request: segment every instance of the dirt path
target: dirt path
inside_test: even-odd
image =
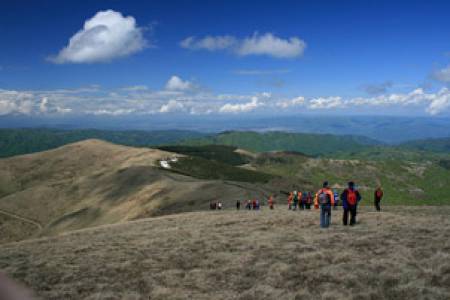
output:
[[[40,232],[42,229],[42,225],[39,223],[33,220],[29,219],[25,217],[20,216],[13,213],[8,212],[0,209],[0,214],[2,214],[15,219],[31,224],[37,227]]]

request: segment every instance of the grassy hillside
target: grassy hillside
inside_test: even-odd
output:
[[[450,153],[439,152],[423,151],[416,150],[393,146],[376,146],[357,151],[342,152],[328,155],[326,157],[341,159],[375,160],[376,161],[397,160],[415,162],[421,162],[425,161],[443,159],[450,158]]]
[[[269,132],[265,133],[249,132],[236,132],[225,132],[217,135],[183,141],[183,144],[192,145],[210,145],[212,144],[233,146],[244,149],[257,152],[280,151],[296,151],[304,153],[308,155],[316,156],[339,153],[339,152],[360,151],[368,148],[369,146],[378,144],[378,142],[368,138],[352,136],[340,136],[321,134],[290,133],[284,132]]]
[[[398,145],[402,149],[415,150],[432,152],[439,153],[444,153],[449,154],[450,152],[450,138],[440,138],[436,139],[427,139],[412,141]]]
[[[327,180],[340,191],[345,188],[348,181],[352,180],[357,183],[364,199],[362,204],[372,205],[373,197],[373,191],[379,183],[384,187],[386,197],[383,201],[387,204],[404,204],[411,205],[450,204],[450,187],[448,183],[450,179],[450,170],[447,164],[448,160],[414,162],[399,160],[367,160],[315,159],[299,155],[283,155],[266,153],[259,156],[252,164],[256,170],[277,175],[313,183],[317,190],[322,182]]]
[[[122,145],[133,146],[148,146],[174,143],[180,140],[191,138],[197,138],[205,135],[197,132],[173,130],[163,131],[113,131],[88,129],[84,130],[65,130],[38,128],[34,129],[28,128],[26,129],[0,129],[0,157],[9,157],[15,155],[31,153],[48,150],[71,143],[88,139],[99,139]]]
[[[249,161],[248,157],[236,151],[238,149],[234,146],[214,145],[199,146],[177,145],[171,146],[163,146],[157,148],[165,151],[172,152],[186,155],[193,156],[215,161],[220,162],[234,166],[242,165],[248,163]]]
[[[276,206],[274,211],[264,209],[258,212],[234,211],[189,213],[142,220],[84,230],[50,238],[0,245],[0,269],[9,276],[33,289],[43,299],[199,299],[235,299],[244,300],[283,299],[450,299],[450,228],[450,207],[388,207],[381,213],[361,209],[358,215],[358,224],[354,227],[341,226],[341,211],[332,211],[332,226],[326,230],[319,229],[319,214],[316,210],[295,212]]]
[[[238,199],[245,200],[253,196],[260,196],[269,193],[265,185],[256,183],[265,182],[275,176],[269,175],[199,158],[179,157],[179,164],[171,171],[160,168],[159,160],[180,155],[159,150],[121,146],[97,140],[87,140],[48,151],[0,160],[0,227],[2,231],[0,242],[21,239],[25,237],[54,234],[66,231],[158,215],[207,209],[210,201],[220,199],[226,204],[233,203]],[[239,184],[212,179],[240,180]]]
[[[175,163],[171,164],[173,171],[190,176],[202,179],[216,180],[217,179],[244,182],[259,183],[257,182],[266,183],[275,177],[275,175],[265,173],[236,167],[228,164],[202,158],[198,157],[182,157]]]

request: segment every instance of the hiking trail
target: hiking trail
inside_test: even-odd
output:
[[[37,227],[40,232],[43,228],[41,224],[36,221],[32,220],[22,216],[20,216],[16,214],[5,211],[0,209],[0,214],[2,214],[15,219],[31,224]]]

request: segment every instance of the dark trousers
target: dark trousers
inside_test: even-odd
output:
[[[375,198],[374,203],[375,207],[377,211],[381,211],[380,203],[381,199],[379,199]]]
[[[343,219],[343,224],[346,225],[348,224],[348,216],[350,213],[350,224],[351,226],[355,224],[356,222],[356,218],[357,206],[355,205],[348,205],[346,206],[348,207],[344,208]]]

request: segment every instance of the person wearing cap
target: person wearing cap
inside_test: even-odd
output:
[[[354,182],[350,181],[349,183],[348,181],[348,188],[344,190],[342,194],[341,193],[341,198],[343,202],[344,213],[343,216],[343,224],[345,227],[348,223],[348,216],[350,212],[350,226],[352,226],[356,224],[357,205],[358,203],[361,199],[362,198],[358,190],[355,189],[355,185]]]
[[[325,181],[322,188],[317,193],[314,200],[314,205],[316,209],[320,209],[320,228],[328,228],[331,222],[331,207],[334,206],[334,193],[329,187],[328,181]]]

